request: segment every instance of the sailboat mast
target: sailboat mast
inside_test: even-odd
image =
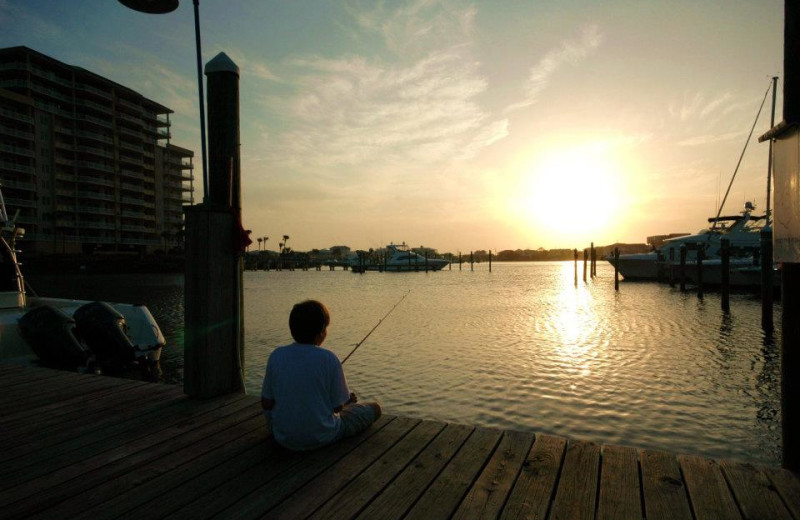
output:
[[[765,214],[767,227],[771,225],[771,183],[772,175],[773,153],[773,144],[774,140],[770,138],[769,145],[768,163],[767,182],[766,205],[766,210]],[[773,83],[772,88],[772,107],[770,128],[774,127],[776,104],[776,93],[778,76],[774,76],[772,79]]]

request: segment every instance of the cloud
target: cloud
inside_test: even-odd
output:
[[[261,100],[272,112],[284,114],[291,127],[265,143],[274,157],[294,166],[335,166],[364,164],[425,165],[458,157],[474,156],[481,146],[487,146],[507,135],[507,122],[488,122],[489,116],[475,99],[487,89],[487,81],[480,75],[478,64],[470,55],[468,46],[459,45],[434,51],[408,64],[385,64],[357,56],[334,59],[308,57],[292,60],[287,64],[293,71],[286,77],[295,89],[286,95],[275,94]]]
[[[530,71],[526,87],[526,94],[524,99],[507,107],[504,111],[506,113],[529,106],[537,102],[541,93],[549,84],[552,78],[563,66],[574,65],[590,56],[602,43],[604,38],[596,25],[591,25],[584,28],[578,40],[569,40],[562,42],[559,48],[549,51]]]
[[[474,6],[458,0],[416,0],[396,8],[392,11],[387,11],[385,3],[375,5],[371,2],[362,4],[346,4],[346,9],[351,15],[359,28],[366,32],[379,35],[388,49],[400,56],[417,55],[424,53],[432,46],[447,46],[462,43],[468,39],[472,31],[477,10]],[[394,8],[396,3],[388,3]]]
[[[730,132],[722,134],[708,134],[695,136],[678,142],[677,146],[700,146],[718,142],[731,141],[737,139],[741,139],[744,135],[742,131]]]

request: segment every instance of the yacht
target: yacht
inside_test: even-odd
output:
[[[350,257],[350,268],[355,272],[361,272],[369,270],[374,271],[404,272],[415,271],[439,271],[450,263],[446,259],[426,257],[413,251],[404,243],[397,245],[392,243],[386,246],[384,253],[376,255],[363,252],[357,252]]]
[[[620,255],[617,263],[612,255],[606,259],[613,265],[617,264],[620,274],[627,280],[654,280],[669,267],[679,265],[681,248],[686,247],[686,265],[697,264],[697,251],[702,250],[704,265],[720,264],[721,238],[728,238],[730,245],[730,265],[732,269],[751,266],[760,249],[760,233],[766,221],[766,216],[754,216],[755,206],[750,202],[746,202],[744,209],[739,215],[714,217],[708,219],[710,226],[696,233],[667,240],[661,247],[648,253]]]

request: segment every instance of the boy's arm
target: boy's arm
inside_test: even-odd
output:
[[[339,413],[345,405],[353,403],[356,403],[358,399],[355,393],[351,391],[348,401],[347,401],[341,405],[333,409],[334,413]]]

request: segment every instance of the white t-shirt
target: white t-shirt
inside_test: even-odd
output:
[[[276,401],[273,410],[264,413],[270,418],[273,436],[278,443],[292,450],[310,450],[329,444],[338,438],[342,426],[340,417],[332,411],[348,401],[350,396],[341,363],[333,352],[315,345],[294,343],[274,349],[268,360],[262,390],[262,398]]]

